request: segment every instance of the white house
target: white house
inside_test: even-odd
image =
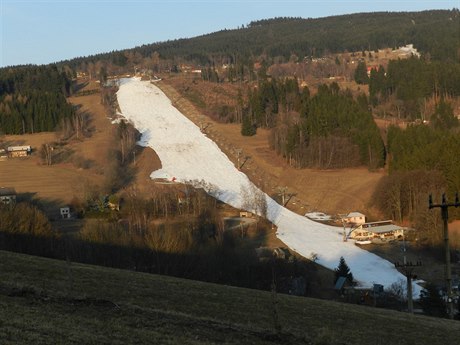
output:
[[[397,225],[393,224],[391,220],[387,220],[385,221],[373,222],[361,224],[350,231],[349,237],[358,241],[385,242],[394,240],[402,238],[404,235],[404,228]]]
[[[70,213],[70,207],[66,206],[67,207],[61,207],[60,210],[60,214],[62,219],[69,219],[71,214]]]
[[[350,213],[346,215],[343,219],[345,223],[352,224],[357,224],[355,225],[364,224],[366,221],[366,216],[363,214],[359,212],[350,212]]]

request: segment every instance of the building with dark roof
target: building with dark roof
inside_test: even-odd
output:
[[[16,196],[17,194],[14,188],[6,187],[0,187],[0,203],[7,205],[12,205],[16,203]]]

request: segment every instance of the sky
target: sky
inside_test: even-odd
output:
[[[182,38],[189,38],[225,29],[234,29],[256,20],[277,17],[291,17],[314,18],[361,12],[390,11],[418,11],[432,9],[446,9],[459,8],[460,0],[357,0],[353,1],[331,0],[205,0],[201,1],[191,0],[44,0],[0,0],[0,67],[24,64],[45,64],[78,57],[135,47],[140,45]]]

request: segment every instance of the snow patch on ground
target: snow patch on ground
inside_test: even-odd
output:
[[[150,178],[161,178],[170,179],[175,177],[178,182],[193,183],[201,186],[215,197],[237,208],[243,208],[245,191],[256,189],[244,173],[238,170],[213,141],[201,133],[200,129],[176,109],[164,93],[154,84],[134,79],[122,79],[117,95],[119,106],[124,117],[133,123],[142,134],[140,145],[153,148],[161,159],[162,168],[152,173]],[[405,277],[396,270],[393,264],[354,245],[353,241],[343,242],[343,232],[341,228],[320,224],[286,209],[264,194],[267,205],[267,218],[278,227],[277,237],[293,250],[307,258],[318,257],[316,262],[331,269],[337,268],[340,256],[344,257],[354,276],[362,286],[371,286],[375,282],[387,287]],[[414,286],[414,296],[419,297],[420,286]],[[253,208],[247,210],[253,212]]]

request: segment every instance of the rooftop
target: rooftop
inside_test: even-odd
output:
[[[7,151],[10,152],[21,151],[25,151],[30,152],[31,150],[31,146],[29,145],[25,146],[11,146],[7,148]]]
[[[359,212],[351,212],[346,216],[349,217],[364,217],[365,215]]]
[[[376,226],[365,228],[368,232],[376,233],[380,234],[381,233],[386,233],[395,231],[400,230],[404,229],[403,228],[397,225],[391,224],[387,224],[389,225],[384,225]]]

